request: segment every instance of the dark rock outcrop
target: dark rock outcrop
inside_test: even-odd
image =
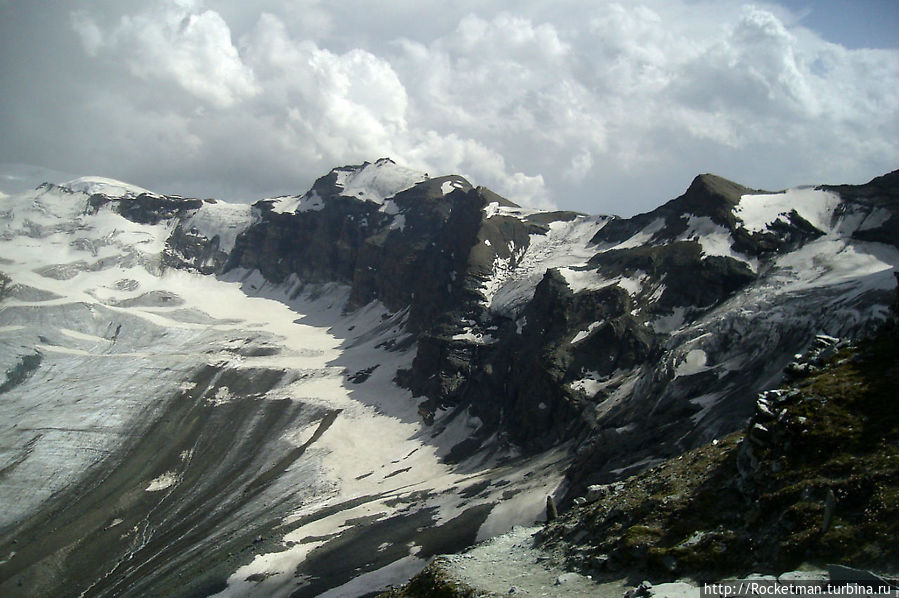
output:
[[[565,273],[549,267],[529,295],[513,307],[494,308],[484,290],[504,272],[513,274],[528,254],[532,242],[581,217],[570,212],[526,213],[485,188],[474,188],[458,176],[426,179],[380,202],[348,194],[339,182],[371,165],[338,168],[318,180],[293,211],[281,212],[271,199],[256,204],[260,219],[239,237],[225,268],[256,269],[276,283],[293,276],[303,283],[340,282],[351,286],[349,309],[378,299],[392,311],[408,310],[407,326],[418,342],[412,369],[400,373],[397,381],[427,399],[419,413],[431,422],[439,408],[464,409],[484,423],[474,438],[466,440],[466,452],[496,433],[529,451],[573,441],[580,445],[578,462],[573,471],[573,488],[611,480],[632,471],[627,464],[649,463],[741,425],[752,414],[754,395],[778,375],[793,353],[806,347],[821,328],[842,336],[859,331],[860,323],[826,310],[835,299],[826,294],[762,299],[763,304],[740,306],[740,296],[759,285],[773,260],[826,234],[793,210],[758,230],[746,229],[737,208],[744,196],[762,193],[710,174],[697,176],[684,194],[649,213],[595,224],[593,257],[573,270],[602,283],[573,288]],[[844,197],[833,218],[842,218],[853,210],[888,209],[894,181],[888,175],[861,187],[826,188]],[[706,254],[702,231],[709,227],[730,241],[723,254]],[[883,297],[874,292],[840,303],[842,309],[865,309]],[[201,243],[189,254],[205,259]],[[763,347],[783,346],[774,357]],[[687,367],[688,354],[703,363]],[[790,320],[790,312],[810,314]]]

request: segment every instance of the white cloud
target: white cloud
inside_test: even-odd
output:
[[[810,182],[859,182],[896,167],[899,150],[899,96],[895,84],[899,53],[894,50],[853,50],[828,42],[801,26],[802,19],[773,4],[742,7],[738,0],[647,0],[642,4],[561,0],[550,9],[540,2],[398,2],[391,12],[371,5],[265,0],[251,4],[230,1],[158,0],[152,3],[99,1],[79,7],[67,20],[82,45],[77,83],[64,88],[65,76],[52,79],[66,99],[54,112],[32,108],[27,94],[8,84],[8,104],[26,117],[2,130],[27,144],[36,121],[46,129],[33,148],[72,159],[47,165],[72,171],[72,161],[93,160],[91,170],[122,178],[137,173],[194,192],[216,180],[229,196],[251,198],[253,193],[300,191],[333,166],[386,156],[432,174],[458,172],[519,202],[594,211],[631,212],[652,207],[680,192],[695,173],[713,171],[753,186],[777,187]],[[96,131],[104,131],[88,152],[57,149],[82,145]],[[142,178],[133,182],[152,187],[154,181]]]
[[[219,108],[226,108],[259,92],[252,72],[242,61],[231,40],[230,28],[217,12],[210,10],[201,11],[202,2],[189,0],[170,0],[155,5],[150,9],[132,16],[126,15],[114,26],[105,31],[83,11],[73,12],[73,23],[88,53],[95,55],[102,53],[124,60],[132,74],[142,78],[174,81],[189,93]]]

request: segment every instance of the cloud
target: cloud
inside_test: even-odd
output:
[[[260,92],[252,72],[245,64],[231,41],[230,28],[217,12],[210,10],[201,10],[201,2],[186,0],[173,0],[154,5],[152,9],[130,16],[125,14],[117,24],[104,31],[84,10],[72,12],[73,25],[80,36],[86,51],[93,56],[113,56],[124,61],[132,74],[142,78],[175,82],[186,91],[218,108],[227,108]]]
[[[270,14],[263,14],[254,30],[240,41],[249,62],[259,75],[266,96],[258,107],[277,118],[280,113],[286,116],[287,122],[306,143],[316,146],[331,159],[375,151],[388,146],[405,134],[407,98],[405,89],[389,63],[362,49],[354,49],[340,55],[321,48],[311,41],[291,39],[282,20]]]
[[[42,12],[16,44],[32,44],[19,54],[46,57],[35,69],[22,66],[3,82],[10,120],[0,120],[0,134],[17,142],[0,149],[0,158],[44,155],[58,170],[87,170],[166,190],[248,199],[264,194],[300,192],[333,166],[386,156],[433,174],[458,172],[521,203],[625,214],[654,206],[682,191],[696,173],[712,171],[752,186],[778,187],[809,182],[859,182],[896,167],[899,150],[899,94],[893,85],[899,66],[899,51],[846,49],[801,26],[801,18],[774,4],[743,5],[737,0],[646,0],[641,4],[561,0],[551,9],[536,0],[445,3],[399,1],[388,11],[366,4],[261,0],[257,3],[190,0],[94,0],[63,14],[74,43],[62,62],[32,29],[55,19]],[[54,29],[44,33],[64,48],[65,33]]]

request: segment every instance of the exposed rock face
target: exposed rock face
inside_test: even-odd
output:
[[[409,309],[408,326],[419,342],[414,364],[398,381],[429,400],[420,411],[427,422],[442,408],[465,409],[485,424],[457,450],[464,455],[496,433],[529,450],[576,440],[582,461],[572,472],[574,486],[607,481],[725,431],[738,428],[752,412],[755,393],[777,379],[792,354],[805,348],[819,330],[850,337],[867,330],[888,299],[885,277],[898,256],[863,243],[889,240],[897,212],[895,172],[861,186],[826,187],[773,193],[750,189],[713,175],[699,175],[683,195],[646,214],[624,219],[524,210],[482,188],[475,189],[458,177],[431,178],[381,174],[400,168],[386,160],[333,170],[303,196],[258,202],[259,220],[239,238],[227,266],[259,269],[270,280],[337,281],[352,284],[351,306],[378,299],[394,311]],[[871,279],[844,271],[840,251],[864,252]],[[406,185],[402,189],[358,187],[358,181],[392,178]]]
[[[344,189],[335,184],[340,170],[363,171],[368,167],[390,168],[384,160],[371,165],[367,164],[335,170],[318,180],[308,193],[296,199],[301,208],[293,212],[281,212],[274,201],[268,200],[257,203],[261,220],[240,236],[228,266],[258,269],[270,280],[281,281],[293,274],[305,282],[342,282],[352,285],[350,305],[359,307],[377,298],[394,311],[410,308],[409,325],[414,332],[426,329],[461,300],[468,253],[480,224],[480,211],[491,192],[474,188],[461,177],[445,177],[423,181],[410,188],[397,191],[388,200],[380,202],[343,195]]]
[[[839,194],[844,201],[842,209],[849,213],[858,210],[869,215],[859,228],[852,233],[853,238],[865,241],[879,242],[899,247],[899,169],[874,179],[867,184],[854,186],[850,185],[824,186],[822,188]]]

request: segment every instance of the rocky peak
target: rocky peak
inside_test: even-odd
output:
[[[751,189],[713,174],[702,174],[695,177],[685,193],[650,212],[638,215],[628,219],[614,219],[594,237],[593,242],[597,244],[615,244],[623,242],[653,224],[651,240],[662,242],[674,240],[688,230],[691,218],[708,218],[713,223],[733,232],[737,225],[733,210],[743,195],[764,193],[764,191]]]

